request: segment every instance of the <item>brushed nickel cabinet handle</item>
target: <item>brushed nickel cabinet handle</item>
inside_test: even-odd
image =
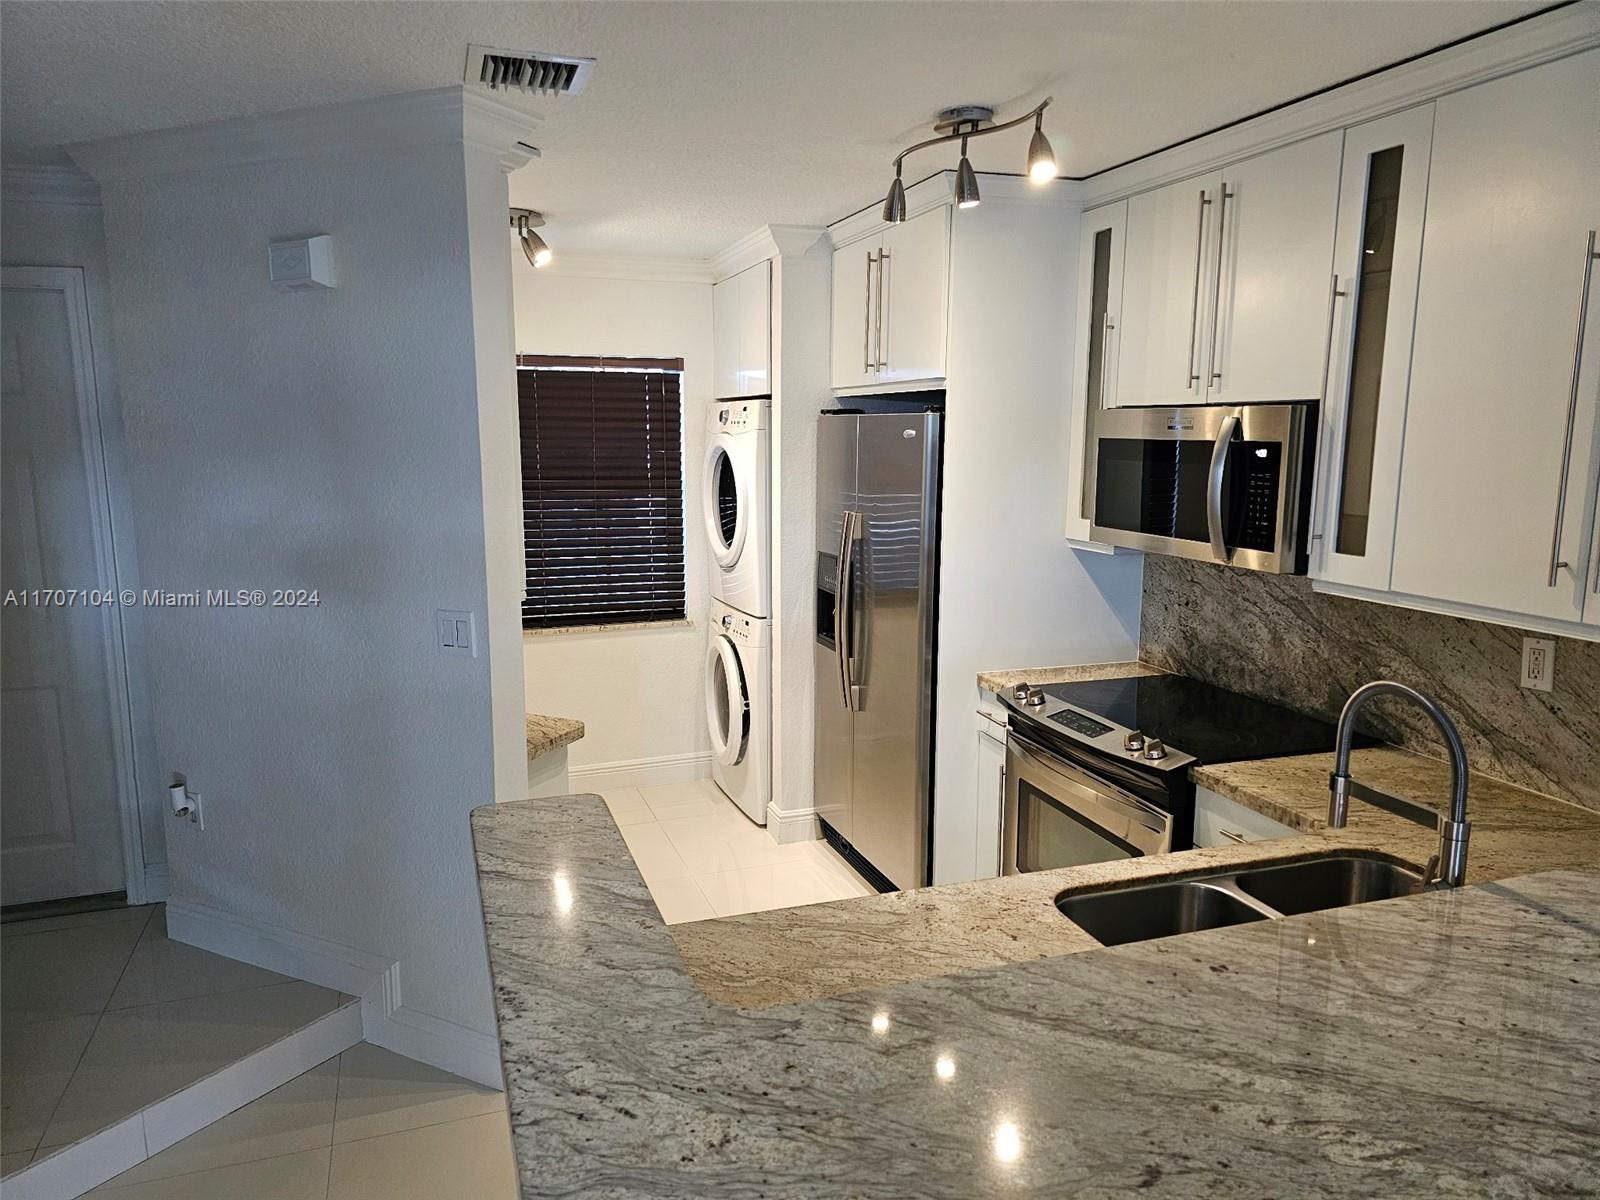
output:
[[[1205,226],[1205,210],[1211,203],[1206,190],[1201,188],[1197,213],[1197,234],[1191,312],[1191,338],[1186,366],[1187,373],[1186,390],[1197,387],[1200,377],[1195,361],[1198,336],[1198,300],[1200,288]]]
[[[1221,195],[1216,277],[1214,281],[1214,303],[1212,315],[1209,358],[1212,369],[1210,375],[1211,383],[1219,382],[1224,376],[1218,368],[1218,342],[1221,319],[1221,295],[1223,264],[1227,241],[1227,221],[1229,202],[1236,194],[1224,185]]]
[[[1248,841],[1243,833],[1218,827],[1218,835],[1239,844],[1244,844]]]
[[[873,267],[875,259],[874,254],[869,248],[866,259],[866,291],[863,311],[864,317],[863,352],[864,372],[872,372],[874,362],[871,346],[872,323]]]
[[[1108,312],[1103,314],[1102,329],[1102,340],[1097,407],[1105,408],[1106,384],[1109,367],[1111,338],[1116,329],[1113,317]]]
[[[1571,564],[1559,558],[1564,527],[1564,511],[1567,498],[1576,416],[1580,393],[1580,379],[1587,315],[1596,250],[1597,230],[1588,231],[1577,325],[1577,331],[1570,385],[1556,507],[1546,587],[1556,588],[1559,570]]]
[[[879,253],[878,266],[877,317],[877,330],[876,334],[877,346],[876,365],[878,369],[887,369],[889,365],[888,358],[884,345],[883,315],[884,303],[884,295],[888,286],[888,268],[891,256],[889,251],[884,250]]]

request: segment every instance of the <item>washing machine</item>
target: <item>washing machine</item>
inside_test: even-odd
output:
[[[706,659],[706,711],[713,756],[712,777],[715,783],[755,823],[765,826],[771,791],[771,662],[770,621],[747,614],[713,599]]]
[[[704,524],[711,553],[711,597],[747,615],[762,618],[770,617],[770,400],[722,401],[709,406],[703,485]]]

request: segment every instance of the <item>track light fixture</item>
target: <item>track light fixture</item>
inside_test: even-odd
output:
[[[961,155],[956,178],[956,204],[963,209],[976,206],[980,201],[977,179],[967,155],[967,145],[970,138],[996,133],[1033,120],[1035,126],[1029,148],[1027,163],[1028,178],[1035,183],[1047,182],[1056,177],[1057,168],[1052,148],[1042,129],[1042,114],[1054,99],[1048,96],[1034,109],[1020,117],[995,125],[985,125],[994,115],[994,109],[976,105],[959,106],[942,111],[934,128],[939,135],[908,147],[894,159],[895,177],[885,201],[882,218],[888,223],[900,223],[906,219],[906,205],[902,174],[903,161],[909,155],[922,149],[955,141],[961,142]]]
[[[543,268],[552,260],[552,250],[535,229],[546,222],[539,211],[521,208],[510,208],[510,223],[517,235],[525,255],[534,268]]]

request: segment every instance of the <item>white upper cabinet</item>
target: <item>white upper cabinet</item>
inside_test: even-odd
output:
[[[1321,414],[1319,484],[1311,550],[1311,575],[1329,582],[1381,590],[1390,587],[1394,530],[1411,359],[1410,355],[1427,196],[1434,107],[1431,103],[1346,130],[1333,274],[1335,294],[1326,401]]]
[[[1207,403],[1236,404],[1321,399],[1327,358],[1331,273],[1340,180],[1342,131],[1334,131],[1224,167],[1219,205],[1219,265],[1212,284],[1215,296],[1209,342],[1205,350]]]
[[[1066,537],[1079,542],[1091,541],[1090,505],[1084,491],[1086,475],[1085,465],[1096,412],[1116,404],[1117,340],[1120,332],[1125,229],[1128,201],[1119,201],[1084,213],[1080,224],[1077,293],[1080,300],[1075,315],[1072,405],[1069,416],[1069,453],[1066,472],[1067,488]]]
[[[1127,201],[1123,267],[1121,329],[1116,341],[1118,352],[1116,406],[1194,404],[1205,400],[1202,326],[1208,325],[1213,289],[1207,286],[1215,258],[1216,211],[1221,193],[1221,173],[1214,173],[1135,195]]]
[[[770,287],[771,263],[764,261],[713,286],[714,396],[720,399],[770,394],[770,335],[771,313]]]
[[[851,388],[868,386],[875,382],[874,301],[876,295],[877,263],[882,244],[880,237],[870,237],[836,248],[832,253],[831,385],[835,388]]]
[[[833,254],[831,385],[839,389],[940,380],[945,376],[949,295],[950,205],[932,207],[903,223],[885,226],[879,232],[836,248]]]
[[[1128,201],[1116,406],[1273,402],[1321,398],[1325,374],[1334,230],[1338,200],[1342,133],[1335,131],[1234,163],[1222,170],[1132,196]]]
[[[949,297],[949,258],[951,207],[942,205],[886,229],[879,261],[879,301],[884,310],[877,365],[878,381],[900,383],[940,379],[946,374],[946,343]]]
[[[1592,287],[1594,231],[1600,228],[1600,51],[1589,51],[1447,95],[1437,101],[1394,557],[1393,588],[1397,592],[1556,620],[1580,621],[1593,593],[1597,409],[1600,393],[1600,288]]]

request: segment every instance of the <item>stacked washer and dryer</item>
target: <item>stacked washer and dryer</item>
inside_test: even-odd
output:
[[[711,605],[706,663],[706,709],[713,754],[712,780],[752,821],[765,826],[771,791],[771,666],[769,400],[718,401],[710,405],[703,484],[704,524],[711,554]]]

